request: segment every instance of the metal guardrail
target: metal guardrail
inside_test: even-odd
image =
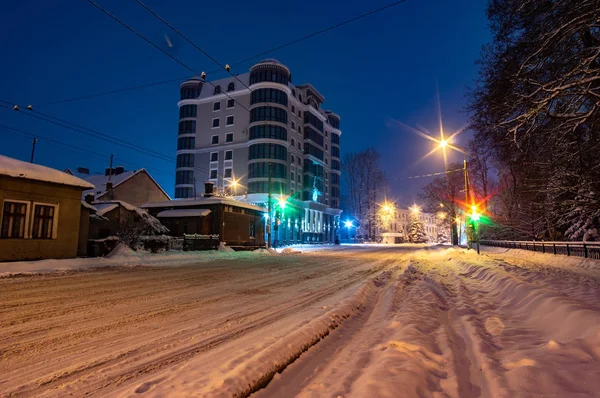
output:
[[[537,252],[571,256],[575,256],[600,260],[600,242],[579,242],[545,241],[503,241],[481,240],[480,245],[499,247],[522,249]]]

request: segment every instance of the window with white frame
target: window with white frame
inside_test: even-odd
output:
[[[217,162],[218,160],[218,152],[211,152],[210,157],[210,161],[213,162]]]
[[[224,142],[228,143],[233,142],[233,133],[227,133],[226,136],[226,141]]]
[[[212,128],[218,128],[220,125],[220,119],[218,118],[214,118],[212,121]]]
[[[2,222],[0,230],[0,238],[4,238],[23,239],[27,237],[28,231],[27,227],[29,214],[29,203],[21,201],[5,200],[2,211]]]
[[[225,160],[232,160],[233,152],[232,150],[229,150],[225,151]]]
[[[221,104],[219,100],[218,102],[214,102],[213,105],[213,111],[217,111],[220,110],[221,106]]]
[[[211,139],[211,144],[214,145],[219,144],[219,136],[217,135],[213,135]]]
[[[210,179],[217,179],[218,174],[218,170],[214,169],[212,170],[210,170]]]
[[[227,109],[230,109],[235,107],[235,100],[233,99],[228,99],[227,102]]]
[[[224,171],[224,178],[232,178],[232,168],[226,168]]]
[[[52,239],[56,238],[56,230],[58,207],[57,205],[41,203],[34,203],[33,214],[33,219],[31,235],[32,239]]]
[[[234,123],[234,116],[232,115],[228,116],[227,115],[226,121],[226,125],[229,126],[233,125]]]

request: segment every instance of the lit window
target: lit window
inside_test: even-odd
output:
[[[213,118],[212,127],[215,128],[216,128],[220,126],[220,120],[219,118],[215,118],[214,120]]]
[[[227,134],[226,135],[226,141],[227,143],[232,142],[233,142],[233,133],[229,133]]]
[[[217,111],[221,109],[220,108],[221,103],[219,102],[214,102],[213,105],[213,111]]]
[[[0,238],[25,238],[26,232],[28,205],[27,203],[7,201],[5,200],[4,202],[2,218],[2,224],[0,234]]]
[[[231,116],[227,116],[226,121],[226,125],[229,126],[234,124],[234,117],[232,114]]]
[[[214,144],[219,144],[219,136],[217,135],[213,135],[215,136],[212,136],[211,144],[216,145]]]

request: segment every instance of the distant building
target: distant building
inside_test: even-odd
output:
[[[410,226],[410,222],[412,215],[412,211],[409,209],[396,209],[395,212],[396,217],[391,223],[389,233],[401,233],[407,236]],[[438,235],[438,227],[435,215],[428,213],[418,212],[419,221],[423,222],[425,233],[431,242],[436,242]],[[396,242],[388,242],[392,244]]]
[[[153,202],[142,205],[149,213],[160,220],[162,224],[168,228],[171,235],[179,237],[185,234],[218,235],[220,241],[231,247],[265,247],[265,214],[267,209],[254,205],[236,200],[230,197],[219,197],[213,195],[213,185],[210,181],[206,185],[204,194],[197,198],[181,199],[162,202]]]
[[[80,167],[76,169],[66,169],[65,172],[78,177],[91,183],[96,188],[87,190],[82,193],[83,199],[89,203],[118,200],[138,207],[142,204],[148,202],[169,200],[171,198],[167,194],[145,169],[141,169],[128,171],[121,166],[111,168],[106,168],[103,174],[90,174],[89,169]]]
[[[179,199],[198,197],[205,180],[213,182],[218,189],[240,195],[246,195],[246,201],[267,208],[269,191],[274,195],[273,203],[277,204],[281,197],[288,199],[285,211],[273,214],[277,219],[273,240],[284,244],[304,242],[335,242],[339,227],[340,175],[340,117],[333,112],[320,108],[325,98],[311,84],[293,85],[289,68],[274,59],[266,59],[251,67],[249,72],[207,83],[200,76],[181,83],[180,90],[175,197]]]
[[[79,242],[87,242],[86,219],[93,210],[81,202],[82,191],[94,188],[93,184],[69,174],[50,168],[17,160],[0,155],[0,204],[2,211],[0,215],[0,261],[32,260],[50,258],[64,258],[75,257],[78,253]]]

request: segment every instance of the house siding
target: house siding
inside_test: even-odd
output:
[[[169,200],[170,199],[145,171],[141,171],[112,189],[112,194],[108,192],[100,197],[96,198],[96,201],[116,200],[120,200],[139,207],[141,204],[145,203]]]
[[[24,239],[0,238],[0,261],[33,260],[47,258],[67,258],[76,256],[78,248],[81,211],[81,188],[48,183],[4,176],[0,176],[0,222],[5,200],[15,200],[53,204],[58,204],[58,218],[56,239]],[[30,215],[28,228],[31,229],[32,220]]]

